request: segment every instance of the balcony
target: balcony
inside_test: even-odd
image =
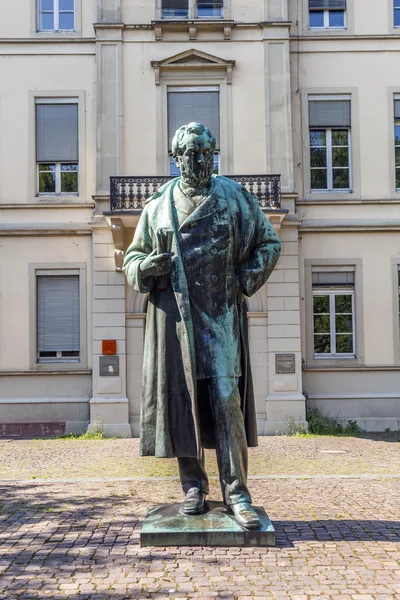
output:
[[[164,184],[174,178],[170,176],[146,176],[114,177],[110,177],[110,211],[109,215],[125,215],[142,210],[145,202],[149,198]],[[280,175],[233,175],[227,176],[243,186],[252,194],[257,197],[261,208],[265,210],[280,210],[281,206],[280,197]]]
[[[133,229],[136,227],[145,202],[149,198],[163,185],[174,178],[170,176],[132,176],[128,177],[112,176],[110,180],[110,210],[102,213],[109,224],[113,239],[115,250],[114,255],[116,271],[121,271],[126,243],[125,228]],[[229,177],[244,187],[252,194],[257,197],[260,206],[279,235],[282,222],[289,211],[281,208],[281,180],[280,175],[234,175]]]

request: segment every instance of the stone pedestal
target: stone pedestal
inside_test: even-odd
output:
[[[141,546],[197,546],[258,547],[275,546],[275,530],[265,511],[262,507],[255,507],[262,524],[261,528],[256,530],[247,530],[237,524],[227,507],[222,502],[209,502],[205,513],[201,515],[187,516],[181,514],[182,504],[159,505],[150,509],[143,523],[140,539]]]

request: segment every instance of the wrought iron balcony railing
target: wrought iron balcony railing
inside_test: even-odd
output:
[[[126,177],[116,176],[110,178],[110,208],[111,212],[126,212],[142,209],[146,200],[152,196],[162,185],[174,178],[170,176],[136,176]],[[261,208],[280,209],[280,175],[233,175],[228,177],[239,183],[246,188],[249,192],[257,197]]]

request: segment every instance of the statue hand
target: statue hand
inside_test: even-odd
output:
[[[144,278],[151,276],[157,277],[168,274],[172,271],[173,267],[172,257],[174,256],[174,252],[167,252],[160,254],[154,254],[152,253],[145,258],[140,265],[140,272]]]

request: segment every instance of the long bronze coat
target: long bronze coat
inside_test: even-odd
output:
[[[223,176],[215,176],[212,182],[212,198],[201,205],[179,227],[174,201],[174,187],[180,182],[178,177],[164,186],[147,201],[132,242],[125,255],[124,269],[129,283],[136,291],[149,294],[147,313],[143,372],[141,418],[141,454],[162,457],[201,457],[201,446],[214,447],[212,419],[206,386],[197,381],[195,347],[189,288],[182,258],[182,242],[185,229],[202,219],[207,219],[229,229],[227,253],[234,272],[218,273],[226,283],[228,295],[234,289],[238,305],[241,352],[241,366],[240,391],[248,446],[257,446],[257,426],[249,356],[245,295],[250,297],[265,283],[279,258],[280,242],[254,197],[238,184]],[[142,279],[139,265],[158,245],[157,231],[163,228],[174,231],[171,251],[175,253],[173,270],[170,276],[170,282],[165,289],[159,289],[156,277]]]

